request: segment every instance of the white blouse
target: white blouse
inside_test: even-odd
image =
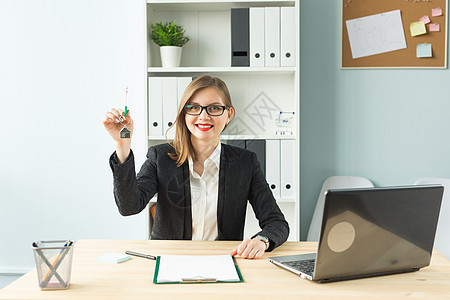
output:
[[[187,159],[189,163],[190,179],[192,222],[192,240],[206,240],[210,241],[218,239],[217,216],[218,189],[220,161],[221,144],[219,141],[219,144],[209,157],[205,160],[203,173],[201,176],[196,172],[194,171],[192,158]]]

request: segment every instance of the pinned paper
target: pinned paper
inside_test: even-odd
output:
[[[419,22],[414,22],[410,24],[410,28],[411,36],[416,36],[420,35],[425,34],[427,33],[425,25],[426,24],[422,21],[417,21]]]
[[[432,32],[439,32],[440,30],[440,25],[435,23],[431,23],[430,25],[429,23],[429,31]]]
[[[393,10],[395,11],[386,12],[350,20],[346,20],[347,30],[353,59],[407,48],[403,25],[400,10]]]
[[[435,16],[441,16],[443,15],[442,10],[441,8],[434,8],[436,9],[432,9],[432,14],[433,18]]]
[[[424,24],[427,24],[431,22],[430,18],[428,16],[424,16],[419,19],[419,20],[424,22]]]
[[[416,57],[419,58],[428,58],[432,57],[432,45],[428,43],[421,43],[423,44],[418,44],[416,50]]]

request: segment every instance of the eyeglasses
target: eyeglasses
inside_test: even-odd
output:
[[[211,105],[207,106],[203,106],[194,104],[195,105],[186,105],[184,108],[185,112],[190,115],[200,115],[204,109],[205,109],[208,115],[213,116],[220,116],[224,113],[225,109],[229,109],[229,106]]]

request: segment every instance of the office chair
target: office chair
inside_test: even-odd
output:
[[[308,232],[307,241],[318,241],[320,232],[323,213],[325,197],[325,192],[330,189],[355,188],[374,187],[373,183],[368,179],[362,177],[350,176],[331,176],[325,180],[322,186],[311,222],[310,227]]]
[[[152,230],[155,217],[156,207],[157,203],[153,202],[150,202],[149,205],[149,213],[150,211],[149,218],[149,237],[148,237],[150,240],[151,236]]]
[[[450,239],[448,238],[450,235],[450,179],[446,178],[422,178],[415,182],[416,185],[439,184],[444,185],[444,190],[440,213],[439,217],[437,230],[435,238],[434,247],[437,251],[448,259],[450,259]]]

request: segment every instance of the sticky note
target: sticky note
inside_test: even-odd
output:
[[[427,24],[431,22],[430,18],[428,16],[424,16],[419,19],[419,20],[424,22],[424,24]]]
[[[130,259],[130,256],[125,254],[115,253],[107,253],[103,255],[95,258],[94,260],[97,262],[112,263],[116,264]]]
[[[432,57],[432,45],[428,43],[421,43],[423,44],[418,44],[416,48],[416,57],[419,58],[423,58]]]
[[[440,8],[434,8],[436,9],[432,9],[432,16],[442,16],[443,12],[442,14],[442,9]]]
[[[417,21],[419,22],[414,22],[410,24],[410,28],[411,36],[416,36],[420,35],[425,34],[427,33],[425,25],[426,24],[422,21]]]
[[[430,25],[429,23],[429,31],[432,32],[439,32],[440,30],[440,25],[435,23],[431,23]]]

